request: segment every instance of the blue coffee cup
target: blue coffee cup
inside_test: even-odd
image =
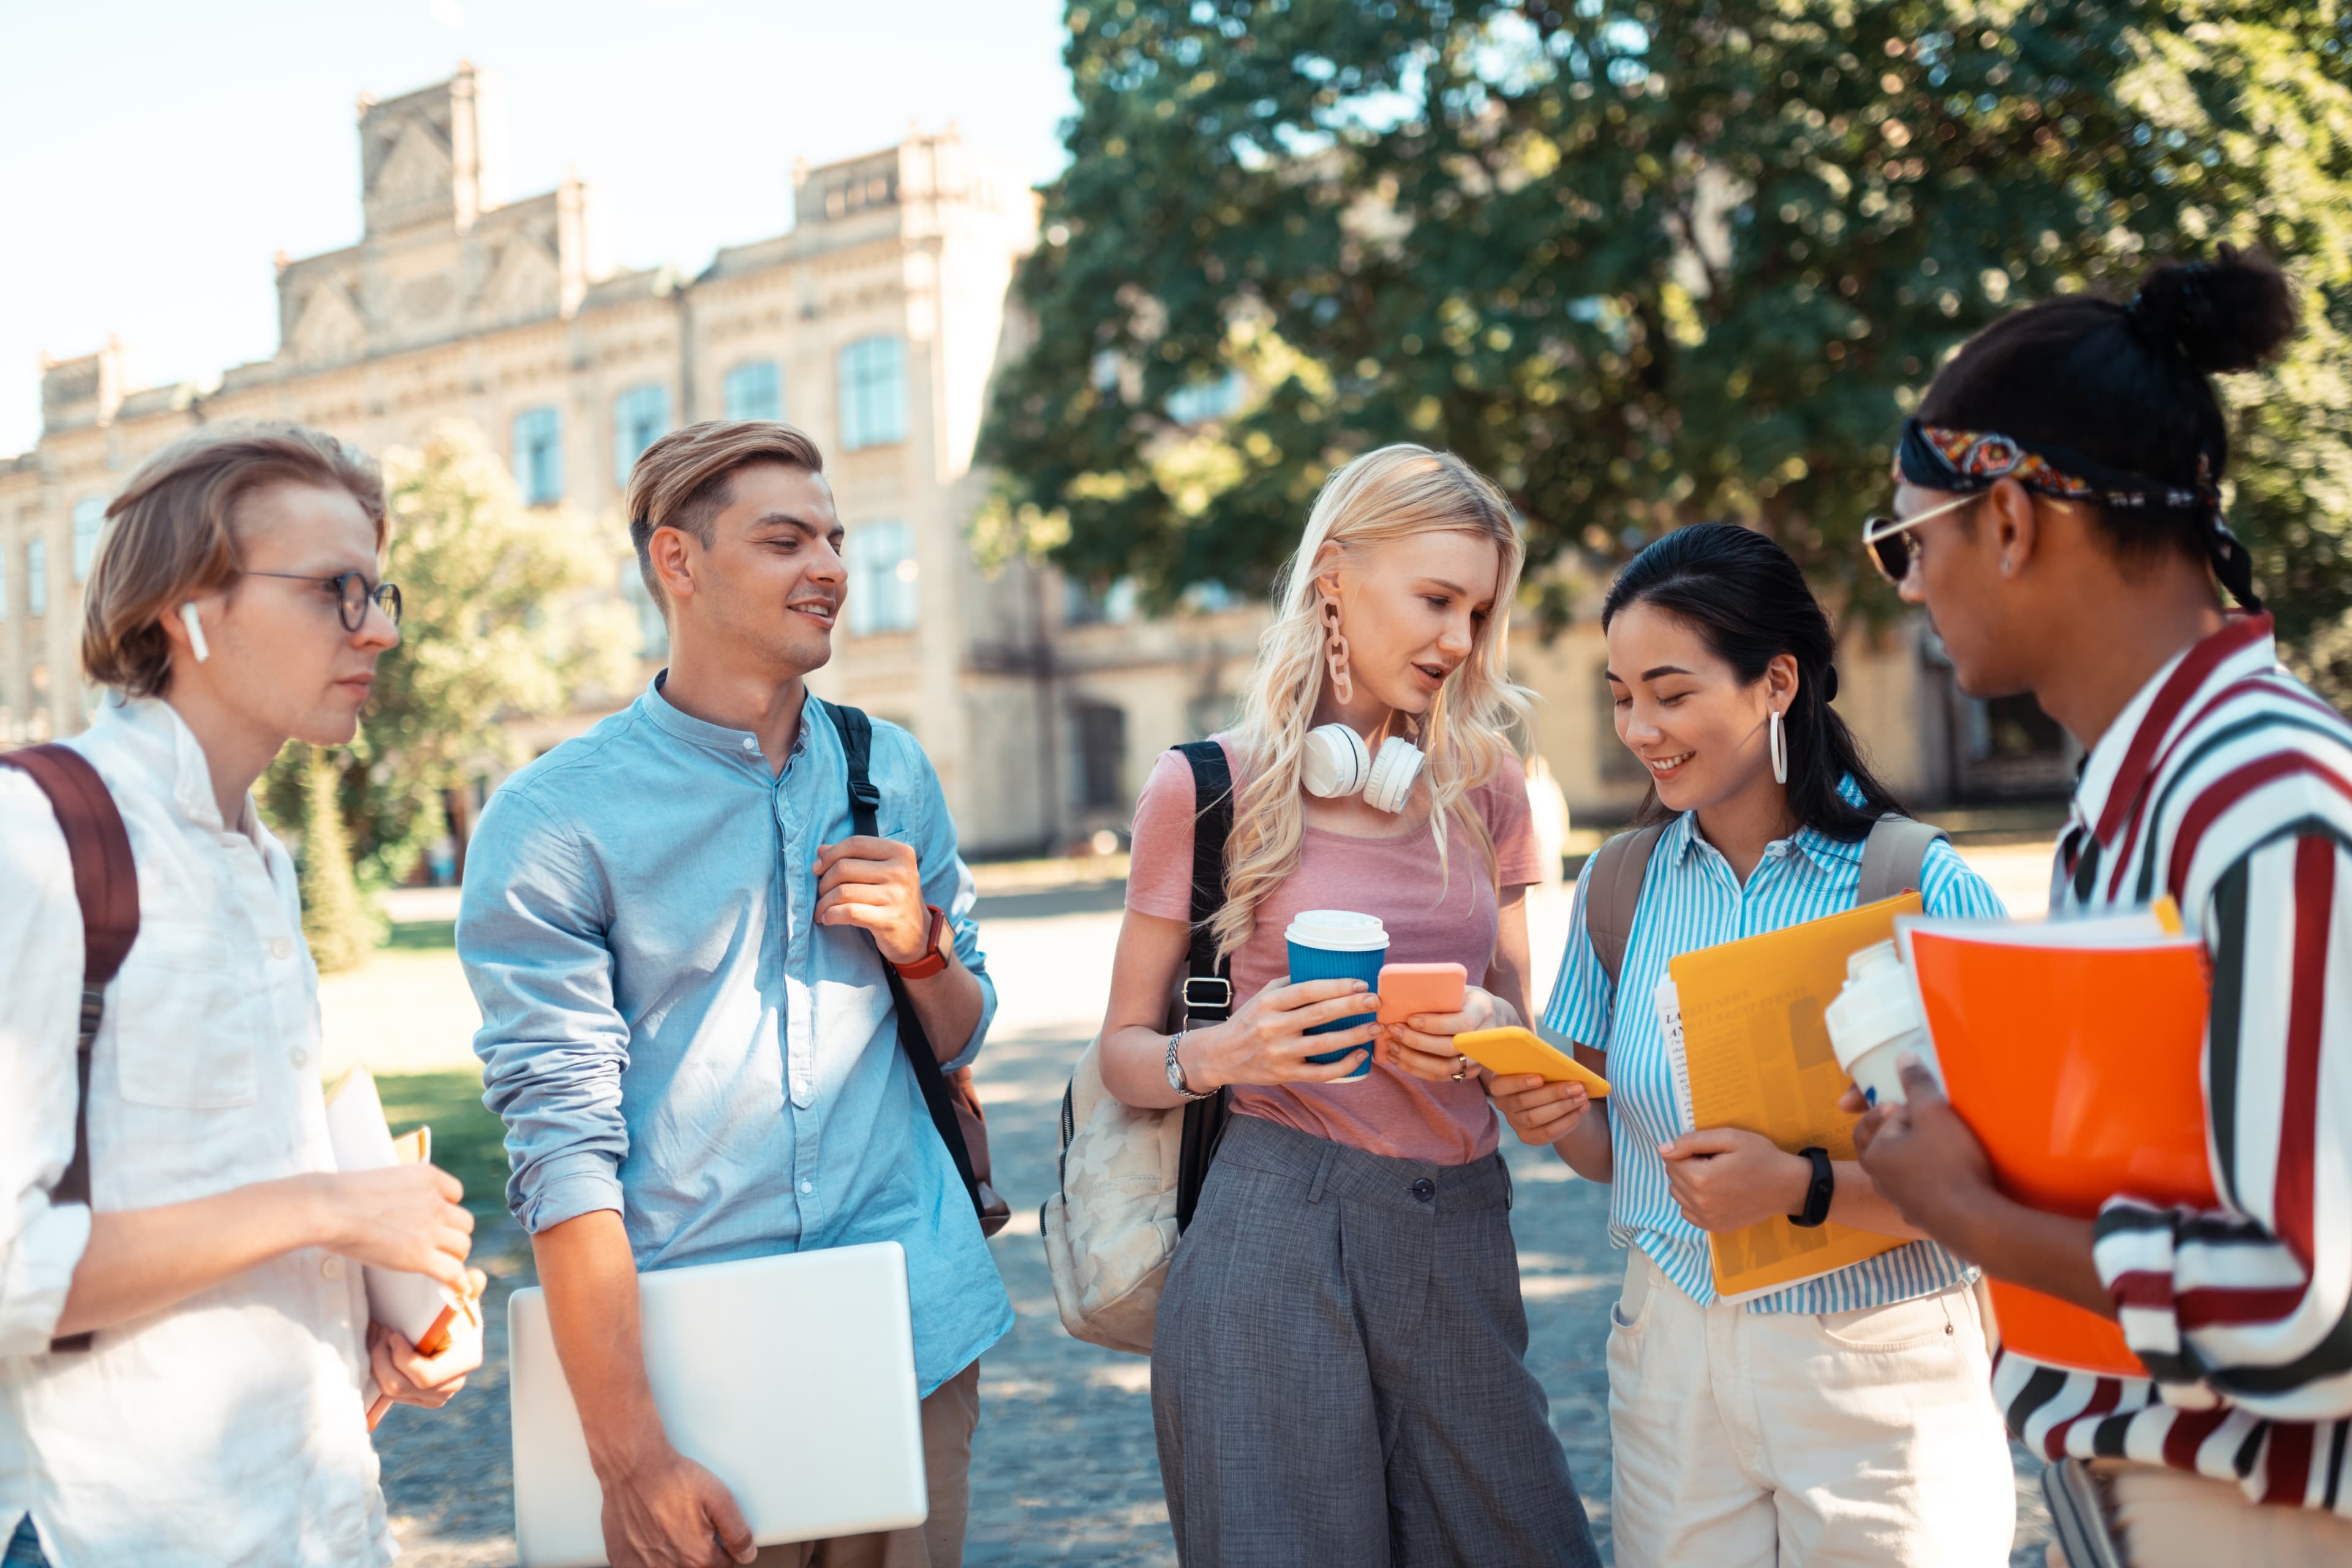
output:
[[[1362,980],[1368,991],[1376,990],[1389,940],[1379,918],[1346,910],[1301,910],[1286,930],[1290,983],[1345,978]],[[1372,1048],[1367,1044],[1307,1057],[1311,1063],[1330,1064],[1352,1055],[1359,1058],[1355,1069],[1336,1082],[1358,1082],[1369,1077]],[[1305,1031],[1310,1035],[1343,1032],[1371,1021],[1377,1015],[1369,1009],[1363,1014],[1335,1019]]]

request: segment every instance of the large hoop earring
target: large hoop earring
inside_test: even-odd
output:
[[[1781,712],[1775,710],[1770,713],[1769,741],[1775,782],[1785,785],[1788,776],[1788,753]]]
[[[1327,632],[1326,653],[1333,695],[1341,705],[1352,700],[1352,688],[1349,664],[1349,644],[1339,629],[1339,607],[1335,600],[1327,597],[1321,601],[1321,616]]]

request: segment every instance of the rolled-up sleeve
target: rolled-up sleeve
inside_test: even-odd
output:
[[[89,1237],[90,1212],[87,1205],[55,1205],[48,1196],[71,1158],[78,1092],[75,1061],[79,984],[84,961],[81,921],[65,840],[44,795],[16,770],[0,770],[0,887],[9,890],[0,900],[0,1357],[39,1354],[47,1349]]]
[[[938,905],[948,915],[958,961],[978,980],[982,1003],[976,1026],[955,1057],[943,1064],[943,1071],[952,1072],[971,1065],[981,1050],[999,1002],[979,941],[978,924],[972,913],[977,899],[975,879],[961,857],[957,832],[933,766],[911,736],[898,731],[900,755],[910,774],[910,784],[921,802],[913,840],[926,902]]]
[[[614,1004],[607,900],[576,838],[524,793],[509,788],[494,796],[469,847],[457,935],[459,955],[485,1020],[474,1045],[484,1068],[484,1103],[504,1121],[510,1173],[507,1205],[526,1231],[533,1234],[596,1209],[625,1212],[618,1167],[629,1146],[622,1109],[622,1075],[627,1060],[628,1030]]]

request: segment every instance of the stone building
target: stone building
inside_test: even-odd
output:
[[[73,731],[95,701],[78,676],[79,594],[112,494],[145,455],[204,421],[283,418],[324,426],[372,451],[419,441],[439,420],[470,419],[509,453],[522,497],[616,519],[627,468],[645,445],[676,425],[714,416],[782,417],[811,432],[826,452],[853,578],[847,622],[815,689],[908,726],[934,759],[969,847],[979,854],[1034,850],[1123,822],[1155,752],[1220,724],[1254,650],[1260,613],[1209,595],[1175,616],[1139,620],[1119,593],[1092,598],[1042,568],[979,569],[965,534],[985,487],[971,460],[993,370],[1020,348],[1021,321],[1007,306],[1013,269],[1034,241],[1035,197],[1018,174],[946,132],[838,163],[794,170],[795,226],[784,236],[721,250],[699,274],[614,270],[601,260],[592,189],[573,178],[538,196],[502,199],[493,79],[468,66],[449,81],[359,109],[362,234],[352,247],[278,264],[280,344],[273,358],[228,369],[215,387],[127,385],[121,347],[42,364],[43,431],[34,450],[0,463],[0,745]],[[1955,700],[1908,629],[1861,652],[1847,700],[1896,779],[1932,797],[1964,784],[1969,749],[1994,731]],[[1588,627],[1543,647],[1528,637],[1514,660],[1549,700],[1537,739],[1578,810],[1622,813],[1643,787],[1610,735],[1597,638]],[[646,675],[660,667],[663,632],[628,558],[615,557],[614,588],[638,604]],[[540,750],[601,716],[589,709],[520,726]]]

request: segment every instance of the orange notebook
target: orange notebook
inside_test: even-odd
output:
[[[1853,1160],[1853,1116],[1838,1109],[1850,1080],[1837,1062],[1826,1032],[1823,1011],[1843,987],[1850,954],[1892,935],[1897,915],[1916,915],[1922,906],[1916,892],[1784,929],[1676,956],[1668,963],[1671,994],[1658,997],[1662,1029],[1677,1063],[1694,1128],[1736,1127],[1760,1133],[1786,1151],[1822,1146],[1835,1159]],[[1749,1300],[1854,1264],[1905,1245],[1900,1239],[1830,1222],[1809,1229],[1775,1216],[1740,1230],[1709,1236],[1712,1272],[1718,1297],[1729,1302]]]
[[[2161,912],[2042,924],[1906,921],[1899,939],[1915,975],[1952,1104],[1982,1142],[2001,1190],[2033,1208],[2088,1218],[2117,1193],[2160,1204],[2214,1208],[2200,1066],[2208,1007],[2206,961],[2200,943],[2181,934],[2168,904]],[[1990,1287],[2000,1336],[2006,1347],[2043,1363],[2117,1376],[2147,1376],[2115,1321],[2039,1292],[1996,1279]]]

